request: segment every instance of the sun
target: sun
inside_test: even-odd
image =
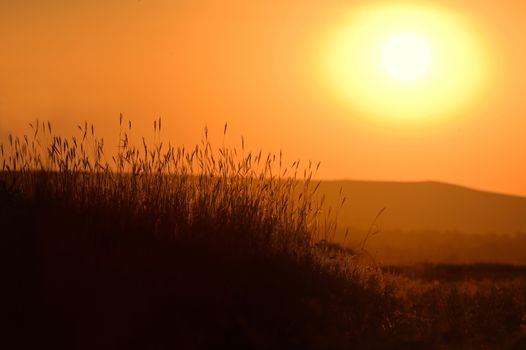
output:
[[[427,41],[418,35],[413,33],[404,33],[393,35],[390,39],[383,47],[381,55],[383,67],[388,74],[394,79],[406,81],[413,81],[422,77],[430,68],[432,61],[432,51]]]
[[[488,46],[484,44],[483,32],[476,22],[435,5],[393,4],[385,5],[366,5],[352,9],[348,15],[342,15],[340,22],[330,32],[320,52],[320,73],[330,98],[351,109],[350,115],[387,122],[410,124],[434,121],[461,115],[477,102],[488,89],[492,67]]]

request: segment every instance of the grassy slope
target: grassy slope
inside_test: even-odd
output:
[[[7,283],[8,297],[4,299],[9,327],[2,340],[8,345],[61,348],[189,348],[314,348],[327,347],[342,348],[358,342],[362,335],[380,330],[387,314],[391,297],[377,285],[366,286],[361,282],[321,268],[318,262],[306,255],[299,259],[283,253],[252,250],[246,242],[229,243],[228,232],[210,229],[203,238],[195,228],[191,238],[175,239],[163,234],[156,236],[152,234],[149,219],[116,209],[87,206],[81,212],[63,202],[44,197],[28,201],[4,194],[0,196],[4,229],[2,239],[4,266],[9,274]],[[352,313],[346,316],[342,306]],[[343,297],[353,301],[348,306]]]
[[[7,347],[68,349],[119,348],[166,348],[197,349],[220,348],[260,349],[267,348],[329,349],[484,348],[512,348],[524,323],[526,281],[515,274],[506,280],[481,281],[434,279],[428,281],[385,274],[375,271],[345,274],[306,256],[302,259],[268,252],[249,252],[248,247],[221,244],[221,240],[196,239],[176,240],[152,235],[144,225],[144,218],[131,216],[126,212],[102,211],[98,208],[79,211],[46,197],[28,201],[1,194],[2,221],[7,227],[2,236],[4,266],[8,272],[7,296],[4,300],[8,326],[2,340]]]
[[[306,349],[509,348],[516,345],[525,321],[525,279],[516,276],[498,281],[428,281],[384,273],[380,269],[360,263],[352,252],[339,249],[323,240],[334,231],[333,219],[320,217],[321,208],[314,199],[307,168],[304,182],[275,175],[280,157],[245,154],[239,160],[233,151],[220,148],[216,154],[207,142],[192,151],[144,145],[144,153],[128,145],[126,133],[114,158],[115,172],[106,163],[101,140],[51,138],[50,145],[39,154],[36,141],[13,139],[9,153],[1,150],[6,172],[0,174],[1,265],[6,295],[2,300],[2,348],[107,349],[208,349],[212,348],[249,349]],[[95,150],[92,157],[85,153],[88,148]],[[297,185],[305,186],[298,197]],[[80,130],[89,133],[87,124]]]

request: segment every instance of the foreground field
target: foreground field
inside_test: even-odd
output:
[[[6,297],[2,298],[2,348],[107,349],[418,349],[519,349],[525,348],[526,280],[523,269],[514,267],[462,267],[440,266],[385,267],[369,264],[362,249],[343,249],[329,241],[336,229],[334,216],[321,216],[323,205],[315,200],[316,185],[311,183],[312,168],[305,169],[303,181],[283,175],[279,157],[245,154],[239,158],[235,151],[222,148],[215,152],[207,141],[190,152],[160,145],[144,146],[144,153],[128,145],[126,135],[112,166],[104,161],[102,142],[93,136],[90,146],[95,152],[88,156],[84,141],[90,129],[85,125],[83,138],[68,141],[53,136],[50,145],[39,154],[37,141],[11,140],[10,150],[3,152],[4,172],[0,173],[0,220],[3,226],[0,245]]]
[[[235,247],[221,238],[178,240],[153,236],[139,219],[111,212],[105,214],[73,210],[58,202],[44,201],[26,202],[3,194],[1,198],[1,221],[9,226],[2,234],[2,265],[7,277],[3,302],[7,325],[3,339],[4,348],[25,348],[86,349],[101,348],[204,349],[208,348],[397,349],[446,349],[453,348],[523,349],[526,308],[526,281],[524,270],[513,267],[441,266],[389,267],[383,271],[349,262],[351,257],[339,256],[337,266],[322,263],[315,257],[249,251],[243,242]]]

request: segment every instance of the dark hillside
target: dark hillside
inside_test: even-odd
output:
[[[512,348],[519,343],[526,321],[526,277],[512,272],[503,278],[478,281],[467,276],[460,281],[413,278],[404,270],[385,271],[363,259],[364,250],[343,249],[328,239],[335,234],[335,219],[315,196],[316,186],[311,180],[314,168],[299,169],[299,163],[292,164],[292,173],[304,173],[304,178],[277,176],[275,170],[281,166],[281,157],[250,154],[224,148],[214,149],[206,139],[190,151],[158,142],[141,150],[129,144],[126,132],[115,155],[106,157],[103,140],[97,139],[86,123],[81,138],[46,137],[50,145],[42,145],[37,135],[47,127],[37,124],[33,138],[10,138],[8,147],[0,147],[3,169],[0,173],[0,261],[3,297],[0,301],[0,348],[5,349],[397,349],[421,349]],[[48,123],[46,135],[53,129]]]
[[[519,232],[526,232],[526,198],[480,191],[449,184],[434,182],[420,182],[410,183],[355,181],[323,181],[319,189],[319,194],[325,194],[329,203],[336,203],[341,187],[349,203],[342,210],[340,217],[340,226],[349,226],[361,229],[367,229],[381,208],[386,208],[380,219],[381,227],[387,230],[442,231],[457,231],[467,233],[488,233],[511,234]]]

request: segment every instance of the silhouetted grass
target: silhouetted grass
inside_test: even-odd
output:
[[[525,277],[485,282],[410,279],[400,274],[387,273],[360,260],[361,253],[330,242],[336,228],[337,207],[330,211],[316,194],[317,185],[311,180],[318,166],[296,162],[286,168],[280,155],[254,153],[222,147],[212,148],[205,129],[202,143],[191,149],[161,143],[161,120],[154,122],[155,144],[131,145],[129,134],[132,126],[121,118],[121,132],[117,154],[105,154],[104,140],[97,138],[92,125],[79,126],[80,137],[63,138],[53,135],[51,124],[35,123],[30,136],[10,137],[0,148],[3,171],[0,175],[1,252],[6,291],[1,342],[9,348],[100,349],[206,349],[210,348],[245,349],[308,349],[507,348],[516,343],[525,324]]]

